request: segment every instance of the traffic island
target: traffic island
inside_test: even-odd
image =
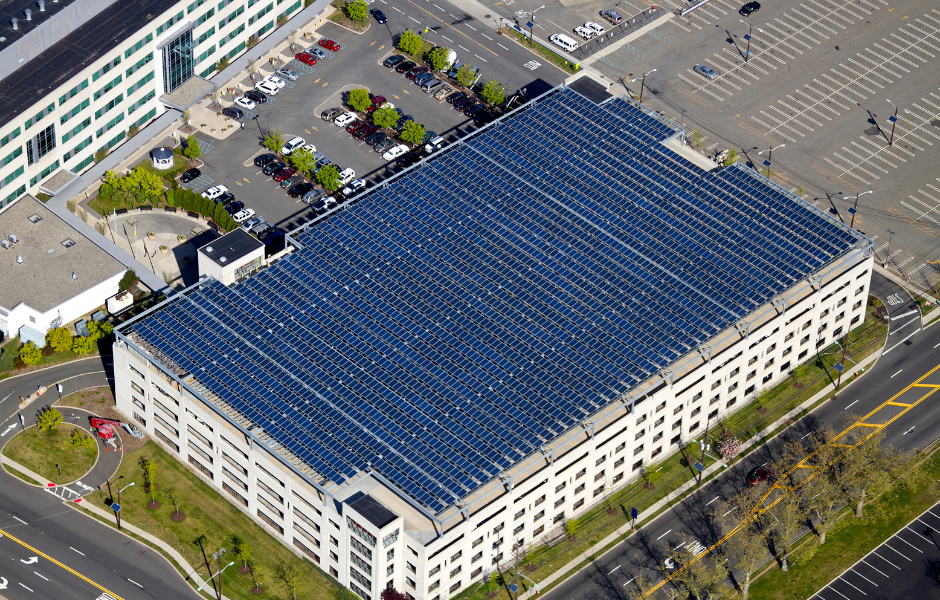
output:
[[[28,468],[46,479],[59,485],[66,484],[80,479],[92,470],[97,460],[98,450],[96,441],[81,428],[70,424],[59,423],[56,427],[42,432],[35,426],[29,427],[15,435],[3,448],[2,452],[5,457]],[[8,466],[3,467],[16,475]]]

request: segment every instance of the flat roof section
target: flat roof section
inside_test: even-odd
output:
[[[32,196],[25,195],[0,211],[0,233],[9,241],[9,234],[15,235],[19,243],[9,249],[0,246],[0,306],[11,309],[23,302],[38,311],[45,312],[125,270],[125,266],[85,237]]]
[[[199,249],[199,253],[207,257],[220,266],[229,266],[265,245],[261,242],[243,230],[239,228],[215,240]]]
[[[360,196],[357,201],[294,233],[301,249],[232,288],[207,280],[120,332],[174,369],[194,376],[210,401],[224,402],[320,474],[329,490],[367,470],[378,473],[425,509],[438,514],[613,401],[824,266],[868,242],[855,232],[741,165],[709,173],[661,143],[677,134],[674,126],[621,97],[598,105],[564,86]]]
[[[121,44],[134,35],[149,22],[157,18],[176,4],[178,0],[118,0],[97,16],[46,50],[0,82],[0,126],[21,118],[33,116],[36,104],[57,88],[85,69],[88,64],[112,52]]]
[[[369,495],[365,494],[349,505],[377,528],[381,529],[399,517],[395,514]]]

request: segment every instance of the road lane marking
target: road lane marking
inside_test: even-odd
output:
[[[86,555],[82,552],[70,546],[69,548],[75,552],[83,556],[85,556]]]
[[[25,525],[27,525],[27,523],[25,521],[14,515],[11,515],[12,517],[20,522]]]
[[[901,373],[903,370],[902,368],[890,377],[893,378],[897,375]]]
[[[706,504],[706,506],[709,505],[714,502],[720,498],[720,496],[717,496],[714,498]]]
[[[491,38],[485,34],[483,34],[481,33],[482,36],[492,41],[494,39],[492,38]]]
[[[657,537],[657,541],[660,540],[671,532],[671,529],[669,530],[663,534],[658,538]]]
[[[22,583],[19,583],[20,586],[26,589],[31,592],[33,592],[33,590]]]
[[[128,581],[137,586],[143,589],[143,586],[135,581],[128,578],[127,581]]]
[[[722,516],[726,516],[735,510],[736,510],[737,506],[733,507],[722,515]]]
[[[447,23],[432,13],[428,11],[411,0],[406,0],[411,4],[431,17],[437,20],[444,25],[471,41],[472,41],[481,47],[490,52],[495,56],[498,56],[498,54],[469,37],[468,35]]]
[[[504,49],[508,51],[509,49],[505,46],[498,42],[497,41],[497,45],[498,45]]]
[[[844,408],[847,410],[852,406],[860,400],[857,400],[853,402]]]
[[[409,15],[408,18],[415,22],[420,24],[420,20],[419,22],[417,19],[415,19]]]
[[[475,31],[477,31],[476,28],[475,28],[470,25],[465,23],[466,26]]]
[[[34,574],[35,574],[43,579],[47,581],[51,581],[48,578],[42,575],[35,571],[34,570]]]
[[[906,312],[895,316],[890,319],[892,321],[908,316],[915,314],[919,315],[919,311],[917,310],[911,310],[913,311]]]
[[[610,575],[614,573],[616,571],[622,567],[619,565],[618,564],[615,568],[608,572],[608,575]]]

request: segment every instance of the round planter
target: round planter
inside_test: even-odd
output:
[[[186,517],[185,513],[177,511],[177,512],[172,513],[170,517],[172,521],[176,522],[180,522],[184,520]]]

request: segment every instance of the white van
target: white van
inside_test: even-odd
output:
[[[552,43],[564,49],[569,52],[572,52],[578,48],[578,43],[572,38],[564,34],[552,34],[549,39]]]
[[[574,32],[585,40],[589,40],[596,36],[596,32],[592,29],[584,26],[579,26],[574,29]]]

